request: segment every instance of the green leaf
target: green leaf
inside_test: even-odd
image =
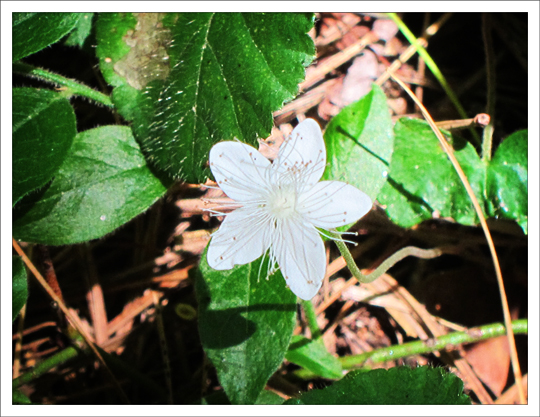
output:
[[[333,379],[339,379],[343,376],[341,364],[337,358],[330,354],[324,345],[322,338],[311,340],[299,335],[293,336],[292,342],[286,355],[286,359],[291,362],[303,367],[324,378]]]
[[[528,231],[528,130],[523,130],[514,133],[505,139],[498,148],[489,165],[487,177],[487,195],[491,202],[490,209],[490,215],[497,218],[516,220],[527,235]]]
[[[75,26],[83,13],[55,13],[51,12],[43,13],[25,13],[13,13],[12,18],[13,27],[12,28],[12,49],[13,53],[12,58],[13,62],[39,51],[61,39],[64,35],[68,34]]]
[[[128,127],[120,126],[104,126],[80,133],[75,138],[70,152],[50,185],[37,194],[32,194],[20,201],[14,214],[13,233],[15,238],[25,241],[53,245],[73,244],[101,237],[117,228],[147,209],[166,192],[166,188],[154,175],[148,167],[137,143]]]
[[[28,297],[27,278],[27,273],[21,257],[17,256],[12,256],[12,275],[13,279],[12,284],[12,322],[17,317],[20,311],[26,303]]]
[[[161,49],[158,41],[152,42],[153,36],[157,31],[155,25],[144,31],[135,32],[135,27],[137,23],[136,14],[132,13],[99,13],[96,25],[96,37],[97,41],[96,54],[100,61],[100,69],[106,81],[115,87],[130,83],[134,84],[142,82],[148,72],[143,72],[144,64],[142,60],[145,55],[143,54],[145,45],[150,49]],[[157,18],[159,14],[150,13],[148,19]],[[152,61],[148,51],[146,57],[148,62]],[[139,43],[138,34],[144,36]],[[138,68],[141,75],[137,76],[136,68]],[[130,49],[135,49],[129,57]],[[133,77],[127,74],[134,73]]]
[[[262,390],[256,400],[255,405],[279,405],[283,404],[284,400],[283,398],[273,392],[266,390]],[[231,403],[226,395],[224,391],[219,391],[211,394],[207,396],[202,399],[202,405],[231,405]]]
[[[315,389],[302,394],[300,398],[288,400],[283,404],[333,405],[471,405],[470,398],[463,393],[463,382],[455,375],[447,372],[441,368],[421,367],[416,368],[402,367],[387,369],[377,369],[367,372],[358,371],[347,374],[343,379],[324,389]]]
[[[69,46],[75,46],[82,47],[87,39],[91,32],[94,13],[82,13],[80,18],[77,23],[74,29],[66,41],[65,44]]]
[[[232,404],[254,404],[269,378],[275,372],[282,362],[290,342],[295,323],[296,311],[296,297],[286,286],[280,271],[266,279],[265,275],[268,268],[268,259],[260,259],[250,264],[239,266],[227,271],[218,271],[208,267],[205,250],[202,256],[200,270],[196,272],[196,290],[199,306],[199,322],[200,336],[205,352],[216,368],[219,380]]]
[[[324,135],[327,148],[327,157],[329,164],[322,179],[344,181],[357,187],[374,200],[387,179],[394,141],[393,127],[385,96],[380,87],[373,85],[371,92],[360,100],[346,107],[336,116],[329,123]]]
[[[464,225],[478,225],[478,218],[469,197],[454,168],[428,124],[420,120],[400,119],[395,126],[395,143],[388,181],[377,198],[389,216],[395,223],[403,227],[409,227],[435,216],[452,219]],[[510,136],[500,145],[491,161],[485,162],[481,160],[472,145],[460,137],[447,135],[449,141],[453,146],[455,155],[469,181],[486,217],[516,220],[526,234],[528,224],[527,163],[527,131],[520,131]]]
[[[395,223],[403,227],[409,227],[432,217],[436,210],[440,217],[451,218],[460,224],[475,225],[478,221],[473,205],[453,166],[428,124],[423,121],[402,118],[395,125],[395,141],[389,178],[378,197],[379,202],[386,207],[386,212]],[[485,204],[484,193],[485,167],[472,145],[454,136],[450,138],[454,148],[456,157],[463,169],[481,205]]]
[[[285,400],[274,392],[266,390],[263,390],[258,397],[256,403],[255,401],[255,405],[282,405]]]
[[[19,390],[15,389],[12,389],[12,404],[16,404],[27,405],[32,404],[29,398],[25,395]]]
[[[59,93],[48,90],[28,88],[14,88],[13,93],[13,148],[12,152],[13,164],[12,169],[13,177],[12,200],[13,205],[26,194],[50,181],[64,160],[71,146],[76,133],[76,120],[74,112],[68,100],[62,97]]]
[[[313,14],[277,13],[170,13],[156,15],[151,19],[143,14],[100,15],[97,28],[98,54],[101,69],[108,82],[124,89],[122,94],[113,94],[113,98],[122,115],[133,122],[134,133],[151,161],[170,176],[194,183],[204,182],[210,173],[206,165],[209,149],[216,142],[235,138],[255,145],[257,138],[269,136],[273,122],[272,113],[297,94],[298,84],[304,77],[304,67],[310,63],[314,55],[314,44],[307,33],[313,25]],[[140,93],[127,91],[126,84]]]

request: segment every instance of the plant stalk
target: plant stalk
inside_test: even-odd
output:
[[[110,97],[87,86],[65,77],[40,68],[37,68],[19,61],[14,63],[13,64],[13,72],[33,77],[42,81],[54,84],[65,88],[65,93],[68,97],[73,95],[82,96],[108,107],[115,107],[110,98]]]

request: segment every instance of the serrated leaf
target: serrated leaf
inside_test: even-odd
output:
[[[277,13],[169,13],[157,16],[157,22],[148,22],[142,15],[134,14],[136,22],[126,15],[105,16],[107,20],[98,24],[98,53],[101,68],[107,80],[115,86],[129,86],[140,92],[135,100],[131,91],[131,103],[144,110],[140,111],[131,104],[124,102],[125,94],[112,95],[115,103],[125,117],[133,122],[133,129],[145,152],[157,167],[171,176],[195,183],[204,182],[209,174],[206,164],[209,150],[217,141],[235,139],[254,144],[257,138],[269,136],[272,125],[272,112],[281,107],[283,102],[294,97],[304,76],[304,68],[312,60],[314,53],[313,43],[307,34],[313,24],[313,14]],[[147,39],[151,46],[145,50],[136,39]]]
[[[26,303],[28,297],[27,278],[27,273],[21,257],[17,256],[13,256],[12,259],[12,322],[17,317],[20,311]]]
[[[23,241],[55,245],[72,244],[98,238],[114,230],[147,209],[166,192],[166,188],[147,166],[138,144],[134,139],[130,129],[123,126],[104,126],[80,133],[75,138],[70,152],[51,183],[39,193],[30,195],[19,202],[14,213],[13,232],[14,237]]]
[[[487,197],[491,200],[490,215],[497,218],[516,220],[527,235],[528,231],[528,130],[523,130],[514,133],[505,139],[497,149],[494,156],[489,165],[487,179]]]
[[[76,118],[69,101],[56,92],[44,89],[22,88],[14,88],[13,93],[13,147],[12,154],[13,164],[12,168],[13,176],[12,201],[13,205],[23,196],[50,181],[64,160],[70,148],[76,133]]]
[[[428,124],[424,121],[402,118],[395,125],[395,142],[389,178],[378,197],[379,202],[386,207],[386,212],[395,223],[403,227],[409,227],[422,221],[431,218],[436,210],[440,217],[451,218],[462,224],[475,225],[478,220],[473,206],[454,168]],[[485,204],[484,193],[485,167],[472,145],[453,135],[451,139],[455,152],[455,156],[462,167],[481,205]]]
[[[71,31],[75,26],[83,13],[58,13],[54,12],[40,13],[25,13],[13,13],[12,18],[13,27],[12,28],[12,61],[14,62],[38,51],[56,42]]]
[[[324,389],[315,389],[302,394],[299,398],[286,401],[285,405],[303,404],[312,405],[462,405],[471,404],[470,398],[463,393],[463,382],[455,375],[447,372],[441,368],[421,367],[412,369],[408,367],[397,367],[389,369],[377,369],[367,372],[358,371],[347,374],[343,379]]]
[[[386,181],[392,156],[394,139],[392,123],[385,96],[380,87],[373,85],[372,90],[360,100],[344,108],[328,125],[324,135],[327,148],[327,154],[328,166],[322,179],[344,181],[357,187],[374,200]]]
[[[296,311],[296,296],[287,288],[280,271],[273,275],[267,280],[265,276],[268,260],[260,259],[250,264],[239,266],[227,271],[217,271],[207,266],[206,251],[202,255],[200,270],[196,272],[196,290],[199,306],[199,325],[201,341],[206,353],[216,368],[219,380],[232,404],[254,404],[271,375],[275,372],[282,362],[290,342],[295,323]]]
[[[330,354],[324,345],[322,338],[311,340],[299,335],[294,335],[290,346],[285,358],[291,362],[303,367],[324,378],[333,379],[338,379],[343,376],[341,364],[337,358]]]
[[[91,32],[94,13],[82,13],[80,18],[65,43],[66,45],[71,46],[75,46],[82,47],[87,39]]]

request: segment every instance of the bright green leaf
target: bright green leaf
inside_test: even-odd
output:
[[[490,215],[497,218],[516,220],[526,234],[528,230],[528,130],[523,130],[514,133],[505,139],[497,149],[494,156],[489,165],[487,180],[487,195],[491,202]]]
[[[262,258],[250,264],[239,266],[227,271],[218,271],[208,267],[205,250],[202,256],[200,268],[196,278],[196,289],[199,306],[199,322],[200,336],[205,352],[216,368],[219,380],[232,404],[254,404],[269,378],[275,372],[282,362],[290,342],[295,323],[296,311],[296,297],[287,287],[280,271],[266,279],[268,260],[262,261]]]
[[[80,133],[75,138],[70,152],[50,185],[37,193],[29,195],[16,206],[13,228],[14,237],[24,241],[54,245],[71,244],[86,241],[104,236],[147,209],[166,192],[166,188],[149,169],[139,147],[128,127],[120,126],[104,126]]]
[[[392,153],[394,139],[392,123],[385,96],[380,87],[374,85],[370,93],[357,102],[346,107],[336,116],[329,123],[324,135],[327,148],[327,158],[329,163],[323,178],[329,180],[338,180],[347,182],[357,187],[374,200],[387,179]]]
[[[314,57],[314,44],[307,34],[313,24],[313,14],[279,13],[167,13],[149,17],[139,14],[120,14],[99,16],[97,32],[100,67],[109,83],[124,89],[122,94],[113,94],[113,98],[122,115],[133,122],[133,129],[145,152],[158,168],[173,177],[196,183],[205,181],[209,174],[206,164],[210,148],[216,142],[235,138],[255,145],[257,138],[269,136],[272,125],[272,112],[280,108],[284,102],[294,97],[304,76],[304,69]],[[126,85],[140,92],[128,91]]]
[[[333,379],[338,379],[343,376],[341,364],[337,358],[330,354],[324,345],[322,338],[311,340],[296,334],[293,338],[285,359],[291,362],[303,367],[324,378]]]
[[[12,58],[13,62],[39,51],[61,39],[65,35],[69,33],[76,25],[82,13],[58,13],[54,12],[40,13],[25,12],[23,13],[13,13],[12,18],[13,25],[12,30],[12,49],[13,53]]]
[[[75,46],[82,47],[87,39],[91,32],[94,13],[82,13],[80,18],[77,23],[74,29],[66,41],[65,44],[69,46]]]
[[[377,369],[367,372],[358,371],[347,374],[343,379],[324,389],[315,389],[302,394],[299,399],[292,399],[285,402],[286,405],[293,404],[322,405],[462,405],[471,404],[470,398],[463,393],[463,383],[456,375],[446,372],[443,368],[420,367],[416,368],[402,367],[387,369]]]
[[[408,227],[430,218],[437,212],[440,217],[452,218],[459,223],[469,225],[477,224],[477,217],[469,197],[454,168],[428,124],[420,120],[400,119],[395,126],[395,142],[388,182],[384,186],[378,197],[379,202],[386,207],[386,212],[395,223],[403,227]],[[456,157],[463,169],[481,205],[484,204],[485,165],[481,161],[472,145],[457,137],[452,137]]]
[[[13,276],[12,285],[12,321],[14,321],[17,316],[22,308],[26,303],[28,296],[27,279],[27,275],[25,267],[21,257],[17,256],[12,256],[12,278]]]
[[[50,181],[64,160],[70,148],[76,133],[76,121],[74,112],[68,100],[62,97],[59,93],[44,89],[22,88],[14,88],[13,93],[13,143],[12,156],[13,164],[12,168],[13,176],[12,201],[13,205],[26,194]]]

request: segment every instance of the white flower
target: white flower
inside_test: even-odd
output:
[[[226,195],[235,201],[233,205],[237,209],[228,214],[217,232],[212,235],[207,254],[207,260],[210,267],[219,270],[231,269],[235,265],[248,264],[269,251],[271,269],[277,263],[290,289],[299,297],[306,300],[312,298],[318,291],[325,275],[326,263],[324,244],[317,228],[330,229],[352,223],[366,214],[372,208],[372,201],[366,194],[351,185],[337,181],[319,181],[326,167],[326,149],[319,125],[313,119],[307,119],[298,125],[283,143],[273,164],[257,150],[249,145],[233,141],[220,142],[211,149],[209,158],[210,166],[218,185]],[[225,213],[213,212],[220,215]]]

